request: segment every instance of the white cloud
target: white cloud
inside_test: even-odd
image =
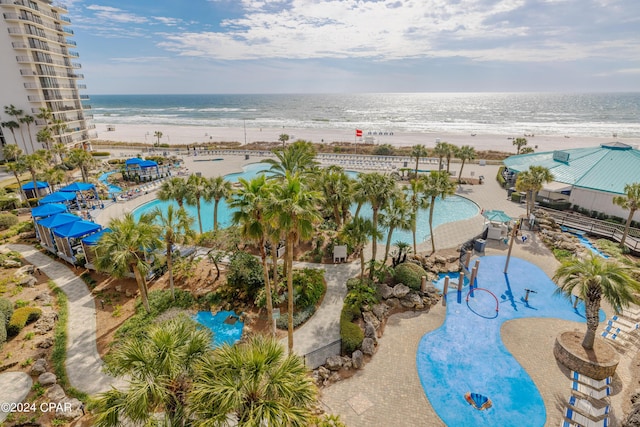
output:
[[[94,5],[90,5],[85,8],[94,11],[96,17],[108,22],[129,23],[133,23],[140,24],[148,22],[148,18],[123,11],[122,9],[106,6]]]

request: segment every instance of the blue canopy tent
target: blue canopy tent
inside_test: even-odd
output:
[[[76,193],[60,192],[54,192],[40,199],[39,204],[42,205],[50,203],[62,203],[70,207],[76,200]]]
[[[59,189],[58,192],[71,193],[75,193],[77,199],[81,200],[84,204],[89,200],[99,201],[99,196],[95,184],[83,182],[76,182]],[[86,198],[86,192],[91,192],[90,196]]]
[[[36,221],[36,226],[41,244],[44,247],[51,252],[56,253],[55,241],[52,232],[53,229],[63,225],[82,220],[79,216],[68,213],[61,213],[43,218]]]
[[[95,248],[102,237],[106,233],[110,233],[112,229],[105,228],[85,238],[83,238],[81,242],[85,257],[86,262],[85,267],[89,269],[95,270],[95,263],[96,255]]]
[[[150,160],[145,160],[138,158],[131,158],[126,160],[125,165],[126,170],[127,174],[136,174],[142,179],[149,177],[155,179],[160,177],[160,172],[158,163],[154,161]],[[155,175],[151,169],[155,169]]]
[[[42,218],[61,213],[68,212],[68,208],[66,205],[58,203],[50,203],[32,208],[31,212],[32,218]]]
[[[34,191],[34,185],[33,181],[32,181],[22,185],[22,189],[24,193],[27,198],[36,198],[44,194],[49,194],[50,190],[48,182],[36,181],[37,186],[38,194]]]
[[[58,249],[57,255],[74,265],[76,262],[76,255],[78,252],[82,252],[82,244],[77,244],[76,240],[100,231],[102,227],[101,225],[88,221],[80,220],[57,227],[53,231],[56,245]]]

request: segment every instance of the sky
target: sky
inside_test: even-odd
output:
[[[581,92],[640,91],[640,0],[207,0],[64,0],[74,32],[88,94],[290,93],[438,92]]]

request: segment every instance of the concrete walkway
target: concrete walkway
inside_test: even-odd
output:
[[[12,244],[6,246],[11,250],[19,252],[24,259],[38,268],[52,280],[68,296],[68,319],[67,330],[68,334],[66,368],[69,381],[71,386],[90,395],[109,390],[111,386],[122,387],[124,383],[102,372],[103,362],[98,353],[96,341],[96,312],[94,300],[89,290],[82,279],[78,278],[67,266],[48,257],[31,246]]]
[[[31,389],[32,385],[32,380],[30,376],[22,372],[8,372],[0,374],[0,423],[6,419],[9,414],[10,413],[5,411],[5,404],[19,403],[23,401]]]

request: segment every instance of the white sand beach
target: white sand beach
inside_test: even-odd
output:
[[[508,152],[514,152],[513,139],[524,135],[459,134],[394,132],[393,134],[373,135],[373,131],[363,129],[364,138],[355,138],[355,129],[309,128],[244,128],[192,126],[115,124],[115,130],[107,131],[107,124],[95,124],[99,140],[121,142],[152,143],[158,141],[154,137],[155,130],[163,133],[160,143],[169,145],[188,144],[197,144],[207,142],[231,142],[236,141],[241,143],[264,142],[276,142],[281,134],[288,134],[292,140],[302,139],[317,143],[346,142],[363,142],[368,137],[373,138],[376,144],[388,144],[396,146],[411,146],[420,143],[432,148],[438,140],[448,142],[458,146],[469,145],[478,150],[492,150]],[[528,143],[536,152],[596,146],[602,143],[607,143],[615,140],[636,146],[640,145],[640,138],[587,137],[556,135],[537,135],[526,137]]]

